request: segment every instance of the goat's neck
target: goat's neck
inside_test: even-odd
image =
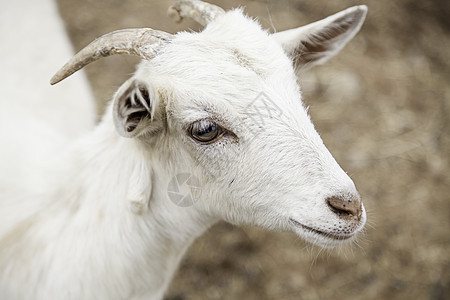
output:
[[[160,167],[162,173],[155,170],[156,159],[139,142],[118,136],[110,119],[106,117],[93,132],[74,147],[67,159],[70,163],[58,180],[64,180],[57,185],[63,187],[51,199],[45,212],[38,214],[42,232],[46,237],[46,242],[54,243],[53,254],[49,257],[42,253],[43,260],[48,259],[53,267],[42,272],[50,272],[68,264],[72,259],[74,265],[67,267],[64,274],[50,274],[49,278],[58,278],[62,289],[66,285],[74,288],[75,295],[81,291],[95,291],[94,294],[80,294],[78,299],[96,298],[101,299],[128,298],[132,295],[141,295],[147,299],[161,299],[183,254],[192,241],[211,225],[215,221],[192,207],[184,208],[176,206],[167,198],[167,188],[170,175]],[[48,281],[49,288],[56,283]],[[52,232],[52,236],[48,236],[48,232]]]

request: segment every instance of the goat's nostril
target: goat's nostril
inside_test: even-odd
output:
[[[331,210],[341,218],[347,220],[361,220],[362,211],[361,206],[361,202],[358,197],[328,197],[326,201]]]

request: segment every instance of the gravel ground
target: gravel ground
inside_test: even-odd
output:
[[[450,145],[450,1],[386,1],[315,0],[291,1],[282,0],[234,1],[211,1],[227,9],[243,5],[248,14],[258,18],[264,28],[278,31],[312,22],[349,6],[365,3],[369,6],[368,18],[359,35],[336,57],[326,64],[302,75],[303,95],[314,122],[325,143],[341,165],[353,178],[365,202],[369,218],[366,232],[355,246],[329,251],[324,251],[308,245],[292,234],[273,233],[250,227],[239,228],[223,223],[214,226],[189,249],[165,299],[443,299],[450,299],[450,174],[449,167]],[[173,32],[190,29],[199,30],[200,26],[189,20],[176,25],[164,14],[172,1],[114,0],[59,0],[60,8],[75,49],[79,49],[101,34],[117,29],[131,27],[149,27]],[[101,113],[114,92],[132,73],[138,60],[131,57],[113,57],[95,63],[86,68]]]

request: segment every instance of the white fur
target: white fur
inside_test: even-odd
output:
[[[56,88],[48,85],[48,79],[52,74],[68,56],[72,55],[72,48],[55,3],[50,0],[37,1],[29,0],[3,2],[0,12],[0,33],[2,46],[0,48],[1,65],[0,70],[0,142],[2,146],[0,164],[0,192],[16,184],[22,190],[25,181],[28,189],[40,190],[42,175],[40,170],[47,165],[47,160],[54,156],[59,147],[64,145],[71,139],[81,136],[93,128],[95,123],[95,114],[93,98],[87,81],[83,72]]]
[[[114,98],[117,104],[123,90],[136,79],[144,82],[153,90],[151,130],[144,129],[135,138],[125,138],[115,130],[115,105],[110,105],[101,122],[93,131],[67,145],[61,145],[67,138],[56,138],[51,159],[45,155],[45,170],[29,168],[31,173],[39,175],[39,189],[29,188],[34,183],[13,177],[14,184],[0,185],[0,299],[161,299],[183,254],[192,241],[218,220],[223,219],[234,224],[251,224],[272,230],[291,231],[312,242],[325,247],[331,247],[341,242],[294,225],[289,219],[294,219],[304,225],[335,234],[356,234],[365,224],[365,212],[359,223],[344,221],[330,210],[325,201],[327,197],[344,194],[357,195],[353,182],[339,166],[322,143],[303,106],[292,63],[274,37],[266,33],[253,21],[243,16],[241,11],[231,11],[215,20],[202,33],[179,33],[160,55],[151,61],[142,62],[133,78],[125,83]],[[191,173],[200,181],[201,193],[192,207],[179,207],[169,200],[167,190],[169,181],[179,173]],[[185,132],[190,123],[205,118],[213,119],[233,133],[210,145],[198,145]],[[266,117],[262,128],[253,122],[253,115],[248,106],[262,92],[281,110],[279,117]],[[38,127],[51,136],[51,129]]]

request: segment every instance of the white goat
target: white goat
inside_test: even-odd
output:
[[[180,33],[173,35],[149,29],[129,29],[108,34],[96,40],[81,51],[51,80],[55,83],[98,58],[113,54],[134,54],[144,58],[136,72],[118,91],[100,123],[92,132],[66,146],[56,143],[51,152],[55,162],[45,159],[46,170],[40,173],[31,167],[32,180],[40,179],[38,191],[20,177],[0,183],[0,299],[161,299],[183,254],[192,241],[214,223],[222,219],[235,224],[250,224],[273,230],[294,232],[308,241],[324,247],[332,247],[346,240],[352,240],[365,224],[366,215],[353,182],[339,166],[325,147],[313,126],[302,104],[294,70],[323,62],[341,49],[359,30],[367,12],[366,6],[354,7],[307,26],[270,35],[240,10],[224,12],[221,8],[195,0],[179,0],[171,9],[171,14],[178,18],[191,17],[207,27],[200,33]],[[179,206],[169,199],[168,188],[174,176],[188,172],[196,181],[190,181],[194,204],[188,207]],[[277,113],[262,113],[263,122],[254,122],[258,98]],[[22,124],[16,120],[15,128]]]

